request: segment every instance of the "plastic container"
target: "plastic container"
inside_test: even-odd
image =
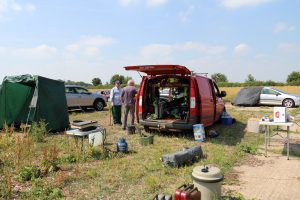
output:
[[[221,198],[221,182],[224,178],[224,177],[219,168],[211,166],[198,166],[193,169],[192,175],[193,183],[196,186],[200,192],[201,190],[201,199],[208,200],[222,199]]]
[[[222,116],[221,121],[223,125],[232,125],[233,123],[233,118],[229,117],[228,117],[223,118]]]
[[[154,135],[149,135],[147,136],[141,136],[139,142],[141,145],[146,146],[150,144],[153,144],[154,140]]]
[[[196,124],[192,126],[194,127],[193,128],[194,136],[195,140],[199,142],[204,142],[205,140],[205,132],[203,124]]]
[[[128,152],[128,145],[125,139],[126,138],[120,138],[118,142],[117,143],[117,152],[126,153]]]

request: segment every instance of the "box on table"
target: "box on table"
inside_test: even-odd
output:
[[[279,123],[283,123],[287,122],[287,111],[286,107],[274,107],[274,112],[273,116],[275,124],[276,122]]]
[[[247,132],[257,133],[261,133],[262,131],[262,127],[259,125],[260,119],[256,118],[250,118],[249,120],[248,118],[247,127]]]

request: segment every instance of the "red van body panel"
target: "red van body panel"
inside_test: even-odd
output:
[[[199,97],[200,105],[200,113],[199,111],[200,119],[200,123],[204,125],[205,127],[208,126],[212,125],[214,122],[215,116],[214,118],[215,112],[215,104],[212,93],[211,88],[209,81],[210,79],[207,78],[202,76],[196,76],[195,79],[197,80]]]
[[[146,127],[150,127],[154,128],[172,130],[178,129],[179,130],[192,130],[194,124],[202,124],[206,127],[211,125],[220,119],[221,115],[225,108],[224,102],[219,96],[220,93],[218,88],[214,82],[210,79],[206,77],[192,74],[193,73],[184,66],[176,65],[144,65],[140,66],[131,66],[123,67],[127,70],[132,70],[142,72],[147,74],[147,76],[143,76],[137,98],[136,110],[137,120],[140,124]],[[147,82],[151,79],[161,76],[169,76],[167,75],[178,76],[188,78],[190,86],[189,87],[190,91],[189,108],[189,115],[186,122],[168,122],[168,120],[151,120],[143,119],[147,113],[143,113],[144,111],[143,109],[150,105],[146,105],[146,98],[147,94],[144,94],[149,83]]]

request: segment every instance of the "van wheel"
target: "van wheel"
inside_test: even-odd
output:
[[[100,100],[95,100],[94,105],[94,109],[98,111],[102,111],[104,108],[104,103]]]
[[[295,102],[291,99],[284,99],[282,103],[282,105],[288,108],[294,107],[295,106]]]

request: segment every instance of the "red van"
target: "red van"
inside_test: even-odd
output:
[[[177,65],[144,65],[142,66],[129,66],[123,67],[127,70],[132,70],[145,73],[148,75],[143,76],[137,98],[136,112],[138,122],[146,128],[144,129],[160,129],[173,131],[188,130],[192,130],[194,124],[202,124],[206,127],[211,125],[220,119],[222,112],[226,109],[222,97],[226,96],[225,91],[220,92],[215,82],[207,77],[193,73],[190,70],[183,66]]]

